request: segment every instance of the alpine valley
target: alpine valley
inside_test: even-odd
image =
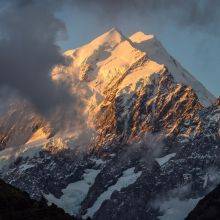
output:
[[[65,66],[56,66],[51,73],[51,77],[54,82],[67,84],[72,95],[77,97],[69,107],[63,112],[58,109],[48,120],[38,113],[28,101],[16,95],[5,96],[1,101],[0,116],[0,169],[1,179],[17,188],[28,193],[32,199],[40,200],[43,196],[49,204],[54,203],[68,214],[84,219],[90,218],[96,220],[152,220],[156,219],[167,220],[180,220],[186,218],[196,205],[203,198],[220,183],[220,99],[215,97],[171,56],[167,52],[155,36],[138,32],[129,37],[124,36],[118,29],[112,29],[84,46],[66,51],[64,55],[70,62]]]

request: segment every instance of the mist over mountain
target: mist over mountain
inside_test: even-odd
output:
[[[6,86],[11,88],[20,95],[23,96],[31,102],[36,109],[47,116],[55,108],[74,99],[72,95],[70,97],[67,86],[62,84],[56,85],[51,81],[50,72],[55,65],[69,63],[62,54],[60,48],[56,43],[57,36],[65,31],[65,25],[62,21],[55,17],[53,8],[44,7],[44,3],[41,1],[11,1],[2,10],[0,16],[0,26],[1,30],[0,45],[0,67],[1,71],[0,76],[0,82],[1,88]]]

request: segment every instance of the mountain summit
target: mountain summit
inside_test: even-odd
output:
[[[81,47],[69,50],[64,53],[70,60],[69,66],[56,66],[51,73],[52,80],[67,84],[72,94],[80,100],[80,104],[72,103],[64,112],[56,111],[49,121],[45,119],[35,111],[29,103],[21,98],[17,99],[8,99],[10,104],[0,118],[0,162],[1,176],[6,182],[26,191],[35,199],[40,199],[42,195],[49,201],[64,209],[67,213],[77,215],[85,219],[88,217],[99,220],[107,218],[111,220],[116,219],[184,219],[200,199],[205,195],[215,186],[219,179],[220,167],[219,160],[220,156],[219,135],[220,106],[213,95],[172,57],[167,52],[159,41],[153,36],[138,32],[129,37],[125,37],[117,29],[113,29]],[[79,112],[71,111],[76,104]]]
[[[163,72],[163,68],[167,68],[168,70],[174,78],[175,82],[181,84],[192,87],[203,105],[207,106],[214,103],[215,97],[210,92],[205,89],[203,85],[199,82],[179,64],[179,62],[169,55],[160,42],[152,35],[147,35],[142,32],[138,32],[127,38],[120,33],[117,29],[112,29],[89,43],[81,47],[74,50],[69,50],[66,54],[72,57],[73,61],[71,65],[71,74],[80,74],[79,78],[82,79],[87,80],[90,88],[95,90],[102,95],[105,87],[111,86],[111,82],[117,80],[114,78],[117,78],[138,62],[142,59],[148,59],[148,66],[146,67],[139,68],[139,71],[131,72],[134,79],[136,74],[137,76],[136,82],[131,82],[134,84],[138,83],[140,78],[145,79],[154,73]],[[127,76],[122,80],[127,81],[130,76]],[[139,72],[145,71],[144,76]],[[68,75],[69,71],[67,71]]]

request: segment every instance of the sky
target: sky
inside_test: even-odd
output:
[[[53,67],[60,64],[67,65],[69,61],[62,54],[66,49],[75,48],[87,43],[112,28],[115,27],[121,31],[124,35],[128,36],[139,30],[148,34],[154,34],[162,43],[171,55],[175,58],[192,74],[205,85],[207,89],[217,96],[220,96],[220,74],[219,72],[220,60],[219,52],[220,46],[220,0],[214,0],[97,0],[0,0],[0,88],[7,87],[14,89],[15,92],[29,100],[42,114],[48,115],[61,106],[66,107],[70,100],[74,99],[75,103],[81,102],[76,93],[74,97],[69,95],[69,89],[67,85],[61,83],[58,85],[52,81],[49,74]]]
[[[219,53],[220,45],[220,25],[216,22],[212,22],[214,27],[211,27],[206,24],[201,23],[199,28],[193,24],[177,24],[175,20],[175,16],[166,17],[163,12],[154,11],[153,15],[149,15],[148,11],[134,12],[130,12],[129,9],[115,12],[115,17],[106,17],[95,9],[87,10],[81,7],[67,7],[64,10],[59,12],[58,16],[65,22],[67,30],[67,36],[65,40],[60,40],[59,44],[63,50],[78,47],[92,40],[103,33],[114,27],[118,28],[124,35],[128,36],[137,31],[141,31],[147,34],[154,34],[158,40],[159,39],[170,54],[174,57],[192,74],[200,81],[204,84],[206,88],[216,96],[220,96],[220,72],[219,68],[220,64],[220,57]],[[181,11],[181,6],[174,9]],[[104,12],[107,8],[100,8]],[[208,16],[208,13],[204,16]]]

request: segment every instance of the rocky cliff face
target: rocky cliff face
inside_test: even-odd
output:
[[[214,187],[219,180],[219,149],[220,145],[219,132],[220,106],[217,100],[173,58],[169,55],[156,38],[139,32],[128,38],[122,35],[119,31],[113,29],[85,45],[64,54],[73,60],[68,67],[57,66],[52,73],[52,79],[69,83],[73,94],[78,93],[83,104],[80,108],[81,116],[86,123],[71,127],[64,131],[56,129],[51,133],[53,127],[36,115],[31,123],[14,108],[14,110],[26,127],[20,128],[27,138],[15,145],[7,143],[6,138],[4,150],[0,151],[2,178],[8,182],[26,191],[34,198],[39,199],[42,195],[69,213],[85,218],[105,219],[184,219],[194,206],[198,200]],[[13,127],[12,133],[7,133],[8,140],[16,135],[17,117],[12,125],[7,122],[13,118],[2,114],[2,127]],[[71,115],[63,119],[67,124],[72,119]]]

